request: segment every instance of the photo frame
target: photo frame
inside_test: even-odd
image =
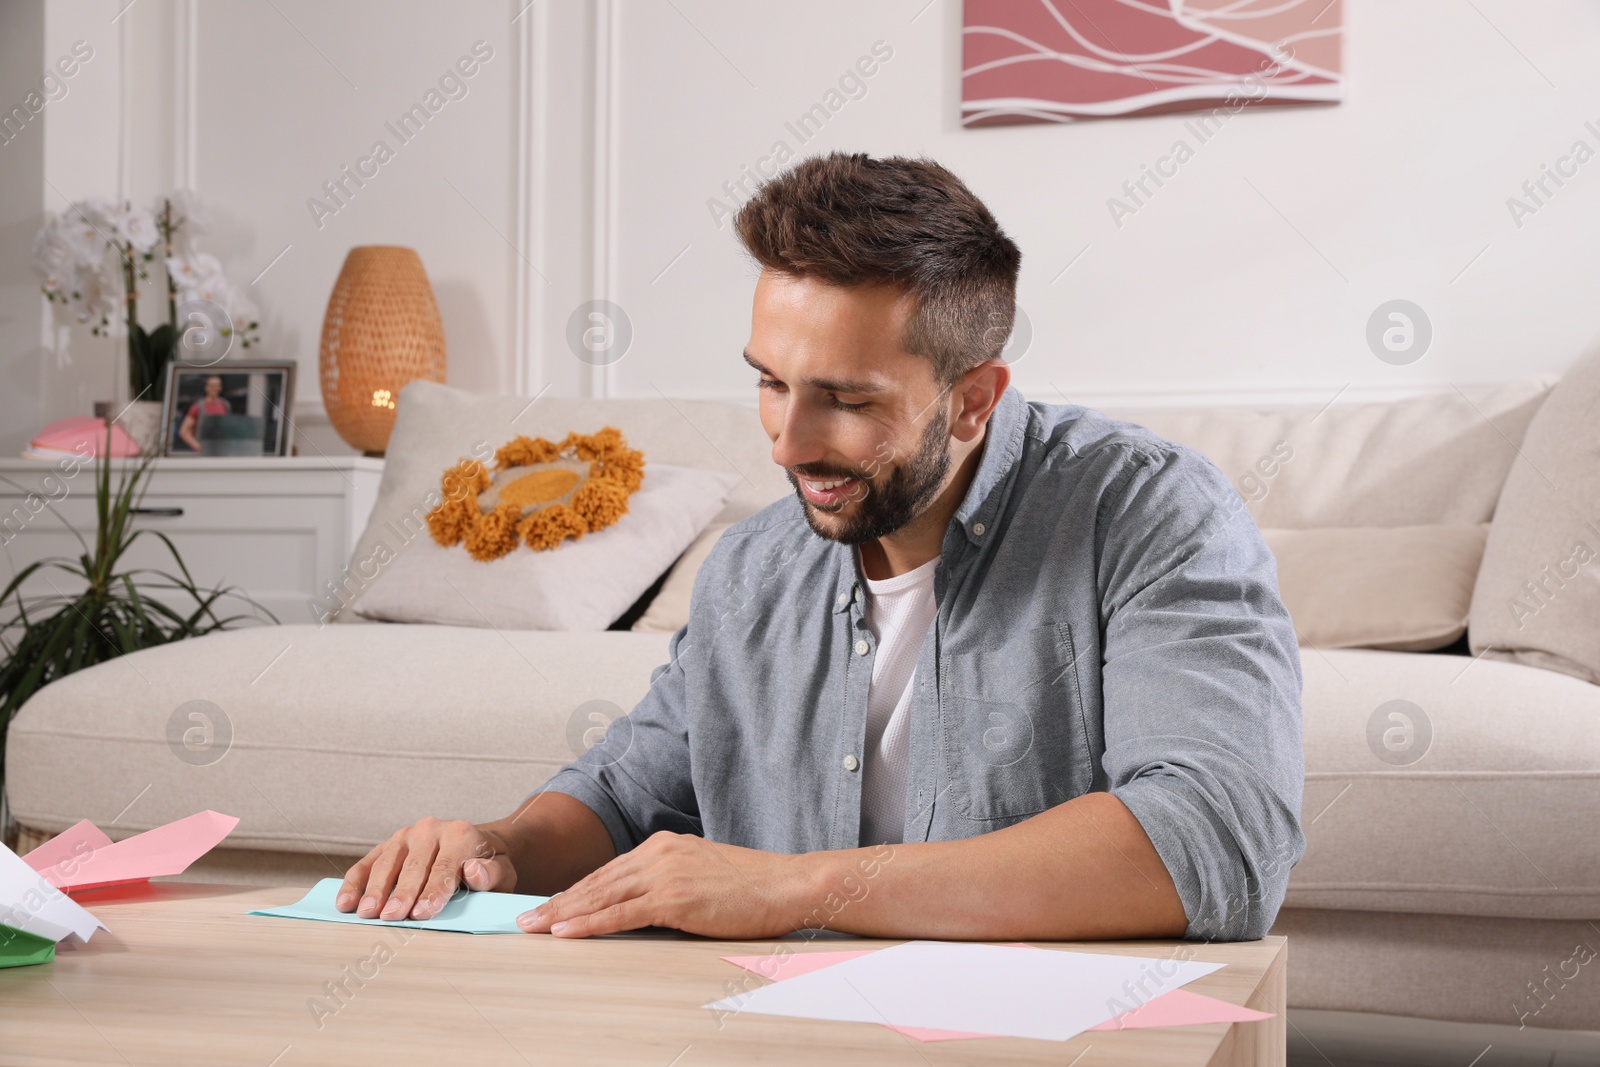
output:
[[[169,364],[162,418],[162,455],[177,457],[227,457],[282,456],[289,454],[292,438],[292,410],[297,362],[290,360],[229,359],[207,364],[173,362]]]

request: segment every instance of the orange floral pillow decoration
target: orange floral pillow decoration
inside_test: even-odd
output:
[[[565,541],[611,526],[629,510],[629,499],[643,482],[645,462],[643,452],[629,448],[619,429],[609,426],[594,434],[569,433],[559,445],[542,438],[516,437],[496,451],[492,470],[476,459],[464,460],[444,472],[441,487],[444,501],[425,516],[432,538],[442,546],[463,545],[474,560],[494,560],[514,550],[519,542],[536,551],[552,550]]]

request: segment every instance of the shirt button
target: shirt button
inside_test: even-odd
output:
[[[863,594],[859,586],[854,589],[854,598],[857,603],[860,603],[863,599]]]
[[[869,643],[864,639],[860,639],[854,644],[855,652],[859,655],[865,656],[869,652],[870,648]]]
[[[972,530],[974,536],[981,536],[984,534],[986,527],[984,523],[978,522],[973,525]]]
[[[841,607],[845,605],[849,598],[849,594],[841,592],[838,596],[836,601],[837,605]]]
[[[855,755],[851,754],[844,757],[842,765],[847,772],[854,772],[859,768],[860,762]]]

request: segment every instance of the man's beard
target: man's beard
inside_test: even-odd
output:
[[[808,477],[831,479],[846,477],[858,477],[857,492],[865,491],[854,513],[835,530],[819,524],[816,513],[820,509],[807,499],[795,473],[787,468],[785,472],[801,501],[808,524],[818,536],[849,545],[858,545],[893,534],[907,525],[937,496],[950,467],[948,436],[948,414],[941,405],[924,430],[917,453],[905,463],[896,466],[881,485],[871,482],[863,471],[808,473]]]

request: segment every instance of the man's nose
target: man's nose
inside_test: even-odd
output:
[[[787,469],[820,462],[826,458],[829,450],[817,424],[817,420],[804,410],[804,406],[791,402],[785,406],[778,434],[773,444],[772,458],[775,463]]]

